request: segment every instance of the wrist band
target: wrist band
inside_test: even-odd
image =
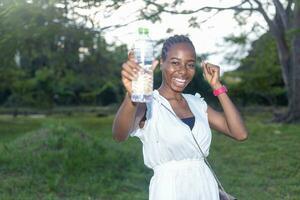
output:
[[[227,86],[222,85],[220,88],[213,90],[213,95],[216,96],[221,95],[219,94],[226,93],[228,91],[226,87]]]

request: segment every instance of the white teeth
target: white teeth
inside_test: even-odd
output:
[[[174,82],[175,80],[175,85],[179,87],[184,87],[187,81],[186,79],[177,78],[173,78]]]
[[[184,79],[175,78],[175,81],[177,81],[181,83],[185,83],[187,81]]]

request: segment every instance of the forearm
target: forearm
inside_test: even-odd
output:
[[[204,74],[206,80],[207,80],[214,91],[214,93],[218,98],[223,109],[224,113],[220,113],[208,107],[208,116],[210,125],[217,130],[222,132],[238,140],[245,140],[247,137],[247,132],[243,121],[238,111],[235,106],[230,99],[219,80],[220,74],[220,67],[212,64],[203,62],[202,67]]]
[[[239,112],[236,107],[231,100],[227,94],[228,93],[224,93],[217,96],[221,105],[223,109],[225,118],[225,122],[227,125],[229,133],[228,134],[234,138],[238,140],[243,140],[247,138],[247,131],[242,118]]]
[[[127,140],[129,132],[135,127],[133,127],[135,123],[136,113],[138,105],[132,102],[129,95],[127,93],[115,117],[113,124],[112,130],[113,134],[113,138],[118,141],[122,141]]]

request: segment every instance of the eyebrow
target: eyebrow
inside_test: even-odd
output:
[[[175,57],[171,57],[170,60],[174,59],[178,60],[182,60],[179,58]],[[189,59],[191,60],[188,60],[188,62],[197,62],[193,59]]]

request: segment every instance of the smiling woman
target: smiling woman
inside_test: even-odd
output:
[[[168,86],[168,88],[172,88],[173,91],[182,92],[183,90],[193,78],[195,74],[195,66],[196,58],[195,51],[193,45],[189,43],[185,43],[181,42],[173,45],[171,49],[169,49],[167,56],[162,56],[161,60],[162,62],[161,68],[163,77],[163,81],[162,86]],[[161,87],[161,91],[167,89],[167,87]],[[164,50],[166,47],[162,49],[164,53]],[[179,92],[179,96],[181,96],[180,94]]]
[[[148,103],[136,103],[132,102],[130,97],[132,89],[131,84],[133,79],[140,67],[135,63],[134,54],[129,54],[128,60],[123,64],[122,75],[123,84],[127,91],[127,93],[115,117],[113,125],[113,136],[116,141],[123,141],[127,139],[129,135],[138,137],[143,142],[143,150],[144,162],[146,166],[154,170],[154,175],[151,180],[149,191],[149,200],[177,200],[181,199],[190,200],[208,199],[213,200],[218,200],[219,196],[218,185],[212,173],[204,160],[208,155],[212,137],[211,131],[210,127],[236,140],[245,140],[247,137],[247,132],[240,115],[233,103],[227,95],[225,87],[219,82],[220,70],[218,66],[208,63],[202,63],[202,66],[205,78],[213,89],[223,108],[224,113],[218,112],[206,104],[203,98],[197,92],[195,95],[185,94],[182,92],[191,81],[195,75],[196,52],[192,42],[186,36],[176,35],[167,39],[163,45],[161,59],[162,82],[159,88],[153,92],[153,101]],[[157,61],[153,63],[152,70],[158,65]]]

